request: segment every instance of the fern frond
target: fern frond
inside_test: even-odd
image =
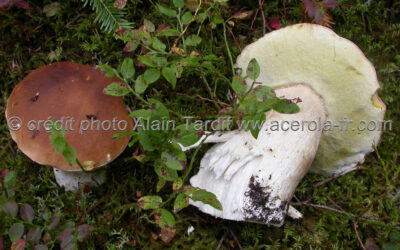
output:
[[[123,17],[126,15],[126,11],[122,9],[122,10],[115,9],[113,6],[113,0],[81,0],[83,1],[85,8],[88,4],[95,12],[96,16],[95,22],[100,22],[102,29],[109,33],[116,30],[119,26],[125,29],[131,29],[133,23],[128,21]]]

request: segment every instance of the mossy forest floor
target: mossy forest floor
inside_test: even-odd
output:
[[[93,225],[94,229],[87,240],[78,244],[80,249],[161,248],[226,249],[242,247],[248,249],[269,248],[342,249],[357,249],[376,245],[381,248],[400,249],[399,241],[400,213],[400,158],[400,2],[394,1],[339,0],[340,6],[329,11],[333,18],[332,30],[357,44],[376,68],[381,87],[379,94],[388,107],[385,119],[393,122],[392,131],[385,131],[377,152],[371,153],[362,165],[366,169],[356,171],[316,187],[316,185],[328,177],[308,174],[300,184],[294,196],[301,202],[313,197],[311,204],[332,208],[306,206],[297,208],[304,214],[304,219],[297,221],[290,219],[280,228],[222,220],[203,214],[193,207],[186,208],[176,215],[176,235],[170,243],[164,243],[157,236],[160,230],[150,221],[139,219],[147,212],[137,208],[137,194],[155,194],[157,178],[152,167],[132,159],[134,148],[127,149],[107,170],[109,178],[102,187],[76,192],[66,192],[56,185],[52,168],[37,165],[20,152],[10,137],[4,116],[0,115],[0,169],[15,170],[17,178],[15,190],[17,204],[30,203],[36,212],[36,223],[43,224],[41,214],[47,210],[59,215],[62,222],[70,221],[78,224],[83,216],[84,223]],[[96,14],[80,1],[59,1],[62,7],[54,16],[48,17],[42,12],[43,6],[52,2],[48,0],[38,1],[30,1],[30,11],[14,8],[0,13],[0,114],[4,114],[6,101],[14,86],[35,68],[58,61],[70,61],[91,65],[106,63],[117,67],[126,55],[135,59],[135,53],[123,53],[124,42],[101,30],[100,25],[94,22]],[[196,70],[187,70],[178,81],[177,88],[173,91],[166,82],[156,83],[146,94],[160,98],[168,107],[183,114],[205,113],[214,108],[210,103],[193,100],[174,93],[188,93],[192,96],[210,97]],[[212,30],[205,25],[198,31],[203,40],[198,53],[213,53],[221,59],[216,68],[227,77],[232,76],[222,34],[222,26],[218,25]],[[250,19],[237,21],[227,34],[234,60],[245,45],[262,36],[262,20],[260,12],[254,22],[254,28],[250,29],[254,14]],[[267,22],[274,17],[279,18],[283,26],[303,21],[308,23],[301,1],[277,1],[265,1],[263,9]],[[126,8],[128,20],[134,22],[134,27],[141,26],[145,17],[158,26],[166,19],[148,1],[130,0]],[[259,1],[231,1],[221,11],[223,17],[229,17],[241,9],[257,11]],[[208,75],[212,87],[220,99],[226,101],[227,84]],[[7,235],[9,223],[0,211],[0,229],[7,249],[11,244]],[[193,173],[197,172],[200,158],[209,146],[204,146],[197,157]],[[165,186],[160,195],[169,197],[171,186]],[[134,106],[136,100],[132,97],[125,100]],[[192,225],[194,230],[188,237],[187,230]],[[198,28],[194,24],[193,29],[196,33]]]

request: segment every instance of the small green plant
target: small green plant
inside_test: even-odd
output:
[[[4,168],[0,173],[0,217],[2,218],[0,222],[0,249],[4,248],[5,244],[9,241],[13,250],[20,250],[25,248],[45,250],[54,248],[57,244],[62,249],[72,249],[76,248],[78,242],[83,242],[94,228],[93,226],[85,224],[79,225],[69,221],[63,221],[62,214],[54,214],[49,211],[39,214],[35,212],[31,205],[26,203],[22,204],[18,204],[15,193],[16,177],[15,172]]]

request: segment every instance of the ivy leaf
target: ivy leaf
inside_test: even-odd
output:
[[[207,204],[218,210],[222,210],[222,206],[221,204],[213,193],[209,192],[206,191],[202,189],[198,189],[191,194],[190,198],[194,201],[200,201],[205,204]]]
[[[297,113],[301,110],[300,109],[297,104],[296,104],[289,100],[286,100],[282,99],[284,100],[279,100],[273,105],[273,109],[278,112],[286,114],[292,114]]]
[[[186,156],[183,152],[180,146],[174,143],[175,144],[169,144],[168,148],[163,150],[161,154],[161,159],[162,161],[168,168],[176,170],[183,170],[186,165]]]
[[[186,25],[186,24],[190,23],[190,22],[193,18],[193,14],[191,12],[187,12],[182,16],[181,20],[182,24]]]
[[[164,78],[172,85],[173,89],[175,88],[177,80],[176,77],[175,73],[172,69],[168,67],[164,67],[163,69],[162,67],[162,71],[161,73]]]
[[[176,213],[177,213],[188,206],[189,204],[189,199],[182,193],[180,193],[176,198],[174,204],[173,212]]]
[[[189,46],[196,46],[200,44],[202,40],[201,37],[200,37],[196,35],[190,35],[185,41],[186,45]]]
[[[11,242],[15,242],[22,237],[22,236],[24,232],[24,225],[21,223],[14,223],[10,228],[8,233]]]
[[[135,69],[133,64],[133,60],[130,58],[125,58],[121,65],[121,72],[122,76],[126,79],[130,79],[134,76],[135,72]]]
[[[151,84],[155,82],[159,79],[160,75],[160,71],[158,69],[150,68],[152,69],[147,69],[144,74],[144,79],[147,84]]]
[[[184,0],[173,0],[173,3],[176,8],[183,8],[184,6]]]
[[[162,202],[162,198],[158,196],[143,196],[145,197],[141,197],[137,202],[139,207],[146,210],[152,209],[156,209],[159,208]]]
[[[5,213],[13,217],[16,217],[18,212],[18,207],[17,203],[16,203],[13,201],[8,201],[3,205],[3,209]]]
[[[129,94],[129,90],[126,85],[125,83],[119,82],[114,82],[110,84],[103,90],[103,93],[108,95],[115,96],[124,96],[128,94]]]
[[[177,16],[177,12],[176,11],[166,7],[159,4],[157,4],[157,7],[158,9],[161,13],[170,17],[175,17]]]
[[[21,250],[25,249],[26,243],[24,239],[18,239],[17,241],[13,242],[11,246],[11,250]]]
[[[254,57],[249,63],[246,71],[247,75],[250,79],[255,80],[259,77],[260,73],[260,67],[256,59]]]
[[[83,242],[94,229],[94,227],[90,225],[86,224],[82,224],[84,225],[80,225],[77,229],[77,239],[79,242]]]
[[[97,68],[101,69],[102,71],[106,73],[106,77],[113,77],[117,75],[118,75],[117,70],[106,64],[101,64],[103,65],[97,65]]]
[[[185,123],[176,127],[176,133],[174,139],[177,142],[181,144],[186,147],[187,147],[194,144],[199,141],[203,134],[202,131],[198,131],[194,129],[194,124],[189,124],[188,127]]]
[[[157,163],[155,163],[154,168],[155,171],[158,176],[162,179],[168,181],[173,181],[179,178],[178,177],[177,171],[169,168],[159,162]]]
[[[23,204],[20,209],[20,216],[24,221],[28,222],[32,222],[34,218],[34,212],[32,207],[28,204]]]
[[[32,228],[28,231],[27,236],[27,240],[33,243],[38,243],[42,236],[42,230],[41,230],[38,228]]]

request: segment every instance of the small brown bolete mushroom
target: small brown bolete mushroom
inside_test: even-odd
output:
[[[54,167],[57,183],[69,190],[77,189],[81,183],[88,183],[97,184],[105,181],[105,170],[87,173],[82,171],[78,164],[69,165],[62,154],[56,152],[49,137],[51,133],[48,128],[53,123],[65,130],[65,138],[69,145],[77,150],[77,159],[89,169],[95,169],[105,165],[117,157],[126,147],[129,141],[128,136],[113,140],[113,135],[122,132],[131,131],[133,127],[133,120],[128,116],[128,112],[122,98],[107,95],[103,93],[103,89],[111,83],[119,80],[115,78],[108,78],[100,70],[90,66],[66,62],[62,62],[38,68],[25,77],[13,90],[7,102],[6,115],[12,137],[22,152],[34,161],[42,165],[48,165]]]
[[[299,218],[299,214],[289,203],[297,186],[308,170],[327,175],[345,173],[355,168],[381,139],[381,127],[386,107],[377,94],[379,85],[374,67],[354,43],[337,35],[331,30],[322,26],[310,24],[297,24],[269,33],[243,50],[237,61],[238,68],[246,69],[249,62],[254,58],[260,63],[260,77],[256,80],[275,89],[277,97],[297,100],[300,112],[296,114],[280,114],[274,111],[267,112],[267,121],[261,129],[258,138],[254,139],[248,131],[232,131],[225,134],[211,135],[204,142],[219,142],[206,153],[201,162],[199,173],[190,179],[192,185],[214,193],[224,208],[220,211],[200,202],[190,202],[204,212],[222,218],[240,221],[250,221],[278,226],[282,225],[287,214]],[[371,122],[378,124],[373,129],[365,127]],[[273,121],[277,121],[278,129],[272,129]]]

